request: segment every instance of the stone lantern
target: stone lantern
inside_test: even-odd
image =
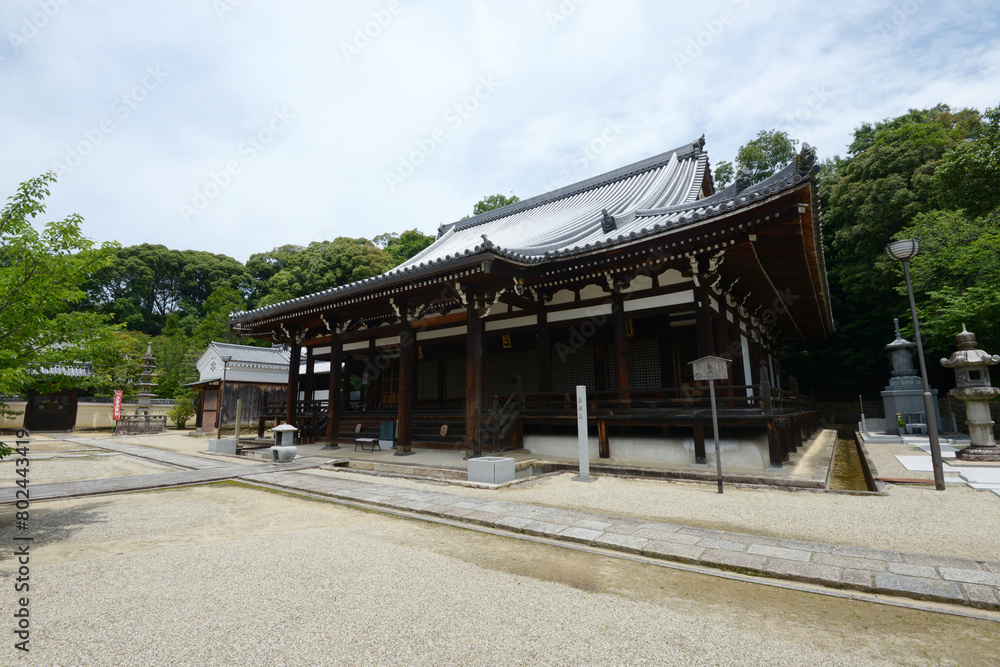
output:
[[[294,461],[297,453],[297,448],[294,444],[294,435],[299,430],[295,427],[286,423],[275,426],[272,430],[275,438],[275,444],[270,449],[273,463],[290,463]]]
[[[990,415],[989,402],[1000,394],[1000,389],[991,386],[989,366],[1000,364],[1000,355],[991,355],[977,348],[975,335],[967,331],[963,324],[963,331],[956,336],[959,350],[955,352],[947,359],[941,359],[941,365],[954,369],[957,387],[949,393],[965,402],[967,422],[970,434],[971,445],[957,452],[956,457],[961,460],[978,461],[1000,461],[1000,448],[997,447],[993,433],[993,422]]]

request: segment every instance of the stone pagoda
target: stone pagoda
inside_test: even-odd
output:
[[[966,419],[970,435],[970,446],[955,453],[958,459],[972,461],[1000,461],[1000,447],[996,446],[993,430],[994,423],[991,417],[989,402],[1000,395],[1000,390],[991,385],[989,366],[1000,364],[1000,355],[991,355],[977,348],[977,342],[974,334],[967,331],[963,324],[963,331],[956,335],[958,350],[947,359],[941,359],[941,364],[945,367],[954,369],[956,377],[956,387],[949,394],[964,401],[966,406]]]
[[[120,420],[116,424],[114,435],[130,435],[154,433],[163,433],[166,429],[167,416],[163,415],[152,415],[151,401],[156,395],[150,390],[156,385],[153,381],[153,373],[156,367],[155,360],[151,348],[151,343],[148,343],[137,385],[139,389],[138,395],[138,404],[134,415],[122,415]]]
[[[152,380],[154,371],[156,368],[155,359],[151,350],[151,342],[148,342],[146,354],[144,355],[138,385],[139,390],[137,394],[138,401],[138,405],[135,412],[136,415],[151,415],[151,399],[157,396],[150,390],[156,385]]]
[[[892,435],[900,435],[904,433],[927,433],[927,425],[923,395],[923,382],[914,365],[913,354],[916,344],[904,339],[901,334],[898,318],[894,318],[895,339],[885,347],[892,365],[892,376],[889,383],[881,393],[885,415],[885,432]],[[932,389],[933,402],[937,414],[937,390]],[[897,419],[902,419],[907,426],[903,429],[899,428]],[[932,416],[937,419],[940,426],[940,415],[936,414]]]

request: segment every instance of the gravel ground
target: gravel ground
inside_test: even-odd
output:
[[[991,623],[945,617],[723,581],[422,523],[402,520],[249,489],[218,485],[131,495],[36,504],[32,513],[34,535],[31,576],[32,651],[26,665],[131,665],[484,664],[632,664],[801,665],[918,664],[941,661],[974,664],[977,656],[994,656],[1000,639]],[[482,546],[482,560],[501,548],[534,556],[551,553],[582,570],[626,568],[639,588],[674,577],[701,583],[638,599],[507,572],[501,567],[484,567],[451,553],[468,552],[470,541]],[[699,598],[705,586],[726,591],[711,604]],[[0,522],[0,541],[10,543],[10,519]],[[3,616],[9,619],[10,587],[3,585]],[[0,661],[15,654],[10,638],[0,648]],[[8,571],[15,567],[9,557],[0,567]],[[780,622],[770,604],[783,610]]]
[[[846,545],[1000,561],[1000,496],[952,484],[944,494],[929,488],[892,487],[886,496],[840,494],[757,488],[726,488],[721,496],[714,485],[602,477],[592,484],[573,482],[571,473],[541,478],[538,482],[498,489],[479,489],[436,482],[358,474],[333,470],[309,470],[307,474],[330,475],[413,488],[434,489],[464,495],[576,509],[762,535]]]
[[[122,455],[98,456],[63,457],[51,459],[34,459],[29,462],[29,480],[32,485],[132,476],[176,471],[176,468]],[[0,488],[14,487],[18,479],[13,458],[0,462]]]

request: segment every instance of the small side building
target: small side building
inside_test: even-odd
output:
[[[219,399],[222,395],[222,417],[225,424],[232,426],[235,422],[237,399],[242,399],[241,426],[256,426],[258,418],[267,412],[269,406],[284,406],[287,394],[290,352],[286,345],[259,347],[222,343],[212,341],[196,363],[200,380],[189,385],[196,391],[196,429],[202,432],[212,432],[219,427]]]

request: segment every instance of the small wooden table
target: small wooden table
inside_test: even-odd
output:
[[[357,438],[355,446],[355,451],[357,451],[359,445],[363,451],[369,451],[374,452],[377,447],[381,451],[378,438]]]

